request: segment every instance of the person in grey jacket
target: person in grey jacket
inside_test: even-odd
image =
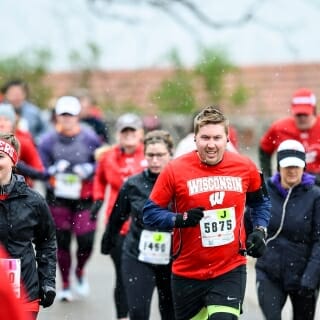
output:
[[[0,259],[0,263],[6,268],[10,276],[17,298],[21,299],[24,311],[30,315],[31,319],[36,319],[39,311],[39,306],[48,307],[54,302],[55,294],[56,262],[56,239],[55,226],[48,206],[43,196],[29,187],[26,183],[23,176],[14,173],[15,166],[18,160],[19,148],[19,143],[16,137],[12,134],[6,134],[0,133],[0,243],[7,252],[8,258],[4,258]]]
[[[258,258],[256,264],[256,281],[259,304],[266,319],[271,320],[280,320],[282,311],[288,296],[291,300],[294,320],[310,320],[314,318],[320,280],[320,188],[315,185],[315,176],[305,173],[306,155],[303,145],[295,140],[285,140],[279,146],[277,152],[278,171],[267,182],[267,186],[272,205],[270,222],[268,228],[268,236],[266,240],[266,249],[262,257]]]

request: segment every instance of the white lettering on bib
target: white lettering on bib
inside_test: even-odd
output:
[[[234,231],[236,224],[235,211],[234,206],[230,208],[226,208],[211,210],[204,211],[204,217],[200,220],[201,238],[203,247],[212,247],[224,245],[231,243],[234,239]]]
[[[171,232],[163,232],[155,231],[143,230],[141,234],[139,245],[140,253],[137,260],[149,263],[164,265],[169,263],[170,259],[171,245]]]

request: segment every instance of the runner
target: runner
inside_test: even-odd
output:
[[[1,259],[1,264],[7,271],[11,273],[12,284],[16,295],[22,301],[24,310],[29,314],[32,319],[36,319],[39,311],[39,306],[48,307],[54,302],[55,295],[56,259],[56,242],[55,227],[49,209],[45,200],[40,194],[26,185],[23,177],[14,173],[14,169],[18,160],[19,148],[19,142],[13,134],[1,134],[0,135],[0,242],[6,251],[9,257],[8,259]],[[20,286],[23,284],[25,290]]]
[[[171,261],[170,257],[171,249],[171,232],[163,231],[151,228],[145,228],[142,221],[142,209],[160,172],[171,159],[173,152],[173,139],[167,131],[159,130],[155,130],[150,132],[145,136],[144,143],[145,154],[149,167],[142,172],[129,178],[122,187],[116,202],[113,208],[108,224],[103,237],[101,250],[103,254],[109,254],[111,250],[116,244],[117,235],[125,221],[130,217],[131,221],[130,228],[123,245],[122,260],[122,277],[128,300],[130,320],[148,320],[150,317],[150,310],[153,291],[156,286],[158,290],[159,309],[162,320],[174,320],[173,308],[170,284],[171,268]]]
[[[225,320],[238,319],[243,302],[246,283],[246,252],[254,257],[262,256],[265,246],[266,229],[269,220],[270,200],[263,187],[263,180],[253,161],[242,155],[226,150],[228,138],[228,121],[222,112],[213,107],[206,107],[196,116],[194,122],[194,137],[197,149],[171,161],[160,174],[144,207],[144,223],[149,227],[156,227],[169,230],[174,229],[173,251],[175,257],[172,268],[172,290],[176,319],[214,319]],[[245,204],[253,208],[252,219],[254,230],[246,237],[243,219]]]
[[[62,289],[58,294],[57,298],[62,301],[73,301],[75,292],[79,298],[87,297],[90,291],[88,280],[85,274],[85,268],[92,253],[97,222],[90,219],[90,209],[92,205],[93,179],[95,168],[94,152],[101,144],[100,139],[91,128],[85,128],[80,125],[79,116],[81,107],[78,99],[72,96],[63,96],[58,99],[55,107],[56,119],[55,128],[44,134],[38,146],[41,157],[48,173],[51,177],[46,186],[46,199],[49,205],[51,213],[55,221],[58,247],[58,263],[62,278]],[[71,245],[74,235],[77,242],[75,274],[76,282],[73,289],[70,277],[71,277],[72,256]]]
[[[266,178],[272,176],[272,158],[281,142],[288,139],[293,139],[302,143],[306,151],[306,171],[315,175],[316,175],[316,183],[320,185],[320,117],[317,113],[316,106],[316,97],[312,91],[306,88],[300,88],[293,95],[291,103],[291,116],[278,120],[271,124],[271,125],[262,137],[260,141],[259,152],[260,165]]]
[[[91,211],[91,215],[93,220],[97,219],[97,214],[101,207],[104,201],[106,202],[105,221],[107,223],[120,189],[125,181],[132,175],[141,172],[147,165],[144,154],[142,141],[143,137],[143,123],[139,116],[131,113],[127,113],[120,116],[116,122],[116,126],[118,143],[111,147],[100,156],[94,178],[94,198],[95,202]],[[117,316],[118,319],[127,319],[128,311],[127,300],[121,277],[121,266],[122,244],[129,227],[128,220],[123,226],[117,239],[117,243],[111,252],[111,258],[115,267],[116,279],[114,294]]]

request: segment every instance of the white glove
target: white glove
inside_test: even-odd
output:
[[[84,163],[82,164],[77,164],[73,166],[72,171],[75,173],[83,180],[87,179],[93,174],[94,170],[94,165],[90,163]]]
[[[70,166],[70,162],[66,160],[62,159],[60,160],[59,160],[53,165],[48,168],[48,174],[50,175],[54,175],[58,173],[62,173],[66,171],[66,169]]]

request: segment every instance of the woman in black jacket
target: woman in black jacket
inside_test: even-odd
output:
[[[160,172],[166,164],[170,161],[173,151],[173,140],[169,133],[163,130],[155,130],[150,132],[145,136],[144,143],[144,151],[148,164],[148,168],[141,173],[131,177],[126,181],[121,189],[111,214],[109,222],[103,236],[101,250],[103,254],[109,254],[111,249],[115,244],[116,236],[120,230],[124,222],[130,217],[131,220],[129,232],[126,237],[123,245],[122,262],[122,276],[128,300],[130,320],[148,320],[150,316],[150,309],[152,296],[155,286],[158,290],[159,304],[159,309],[162,320],[174,320],[174,314],[170,288],[171,266],[171,232],[150,229],[144,227],[142,210],[145,203]]]
[[[306,155],[303,145],[295,140],[286,140],[280,144],[277,153],[278,172],[268,180],[267,185],[272,205],[270,222],[268,228],[267,246],[263,256],[256,261],[256,281],[259,304],[267,320],[280,320],[282,309],[289,295],[292,304],[294,320],[310,320],[314,318],[320,279],[320,188],[315,185],[315,177],[304,172]]]
[[[16,164],[18,159],[19,149],[19,142],[13,134],[0,134],[0,243],[6,250],[8,255],[8,259],[0,259],[0,263],[5,267],[10,275],[16,296],[22,301],[24,310],[31,315],[36,320],[39,309],[39,304],[44,307],[48,307],[53,303],[55,296],[56,258],[56,245],[55,226],[48,207],[44,198],[37,192],[28,187],[23,177],[13,173]]]

